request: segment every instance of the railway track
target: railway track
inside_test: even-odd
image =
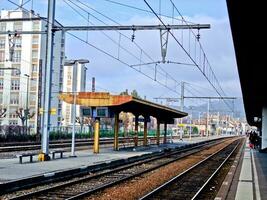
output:
[[[0,147],[0,153],[10,152],[17,151],[22,151],[29,150],[27,151],[34,150],[40,150],[41,146],[41,144],[39,143],[14,143],[8,146],[7,146],[3,144]],[[54,148],[66,148],[71,147],[71,140],[65,140],[61,141],[51,141],[49,147],[53,149]],[[76,147],[79,147],[93,145],[93,139],[85,139],[87,140],[79,139],[81,140],[76,140],[76,144],[75,142]],[[123,138],[119,138],[119,142],[122,146],[123,145],[126,143],[134,144],[133,138],[129,137],[125,137]],[[100,144],[105,145],[112,144],[114,143],[114,139],[112,138],[104,138],[100,139]],[[156,141],[156,137],[147,137],[150,139],[151,143],[155,143]],[[139,138],[139,142],[143,142],[143,138]]]
[[[216,152],[211,155],[188,169],[157,188],[151,192],[139,199],[142,200],[146,200],[175,199],[179,200],[179,199],[183,200],[192,199],[190,200],[199,199],[210,199],[210,197],[205,196],[204,192],[207,186],[229,159],[234,152],[235,152],[237,148],[241,143],[240,140],[232,143],[226,147]]]
[[[157,156],[132,163],[112,169],[97,173],[93,173],[83,177],[77,178],[76,179],[61,183],[57,183],[56,185],[51,184],[46,188],[41,189],[32,191],[27,193],[22,191],[22,194],[15,196],[8,196],[7,200],[8,199],[80,199],[85,196],[89,195],[122,182],[128,180],[159,168],[174,162],[180,159],[196,153],[215,145],[220,144],[226,140],[214,140],[216,141],[211,141],[192,147],[188,149],[177,149],[173,151],[169,152],[163,152]]]

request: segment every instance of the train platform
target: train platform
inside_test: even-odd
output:
[[[257,150],[250,148],[248,143],[248,139],[247,139],[245,147],[238,157],[237,156],[220,189],[215,200],[260,200],[267,199],[267,153],[262,153]]]
[[[76,157],[70,157],[70,152],[65,152],[63,158],[56,159],[44,162],[37,162],[37,156],[33,156],[33,162],[31,163],[29,162],[29,158],[24,158],[22,165],[19,162],[19,158],[5,159],[0,159],[0,183],[10,182],[22,179],[26,179],[30,177],[41,176],[48,176],[54,173],[66,170],[81,168],[85,168],[92,165],[98,165],[96,164],[106,163],[114,161],[152,153],[154,152],[161,151],[167,148],[174,148],[178,146],[182,146],[190,143],[194,143],[212,139],[219,137],[217,136],[211,136],[209,137],[200,137],[184,138],[183,140],[175,139],[171,142],[167,144],[162,144],[159,146],[155,145],[151,145],[146,147],[141,146],[136,148],[122,148],[121,147],[119,151],[115,151],[111,148],[101,148],[99,154],[94,154],[91,148],[87,150],[76,151]]]

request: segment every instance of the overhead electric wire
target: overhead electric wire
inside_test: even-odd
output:
[[[118,1],[108,0],[102,0],[113,4],[114,4],[129,8],[137,10],[151,14],[153,14],[153,12],[145,9],[139,8],[138,7],[123,3],[117,2]],[[168,18],[177,20],[178,21],[182,21],[182,19],[176,18],[171,17],[173,16],[165,15],[161,13],[161,16]],[[187,21],[188,23],[193,24],[197,24],[192,22]]]
[[[162,72],[158,71],[156,72],[163,76],[168,77],[176,83],[178,83],[175,85],[178,85],[180,83],[169,74],[164,70],[163,69],[163,68],[158,65],[158,67],[165,73],[163,74]],[[74,3],[73,1],[69,0],[68,1],[75,5],[82,10],[87,13],[93,16],[94,18],[103,23],[106,25],[107,25],[106,23],[96,17],[80,6]],[[142,52],[146,54],[147,57],[153,61],[154,61],[138,44],[134,42],[134,43]],[[95,11],[97,10],[91,8],[91,7],[86,4],[85,4],[78,0],[75,1],[77,1],[83,5]],[[116,32],[120,33],[123,36],[127,38],[128,40],[132,40],[129,37],[118,31]],[[132,68],[139,72],[141,71],[130,66]],[[119,23],[113,20],[111,20],[115,23],[120,25]],[[117,59],[115,60],[121,60],[114,56],[113,57]],[[102,14],[101,12],[97,11],[97,13]],[[88,19],[83,16],[84,19],[88,20]],[[102,15],[102,16],[107,17],[106,15]],[[118,44],[117,42],[113,40],[113,42],[117,43]],[[152,78],[146,75],[148,77],[151,79]],[[172,89],[172,91],[176,91],[174,90]],[[177,91],[175,92],[179,94]],[[76,12],[78,12],[77,9]],[[108,19],[110,19],[109,16]],[[154,68],[151,69],[154,70]],[[142,74],[144,74],[143,71]],[[155,81],[154,78],[153,80]],[[80,13],[79,15],[81,15]],[[168,88],[170,88],[169,86]],[[65,0],[64,1],[65,3]]]
[[[151,61],[155,62],[157,61],[154,61],[152,57],[145,51],[134,41],[126,35],[120,32],[121,31],[115,31],[119,33],[124,37],[128,39],[128,40],[133,42],[139,50],[143,52]],[[118,24],[116,25],[121,25],[121,24],[107,16],[88,5],[84,3],[79,0],[75,0],[80,3],[86,7],[96,12],[106,18],[112,21],[112,22]],[[168,73],[159,65],[157,66],[166,74],[162,74],[161,72],[161,75],[165,76],[169,76],[169,78],[173,80],[173,81],[177,83],[179,82]],[[70,0],[67,0],[69,1],[76,5],[78,7],[82,10],[88,13],[89,13],[89,12],[80,6],[72,2],[74,1]],[[103,21],[94,16],[92,16],[96,19],[106,25],[109,25],[107,24]],[[159,71],[156,72],[160,73]]]
[[[192,62],[196,65],[199,70],[204,76],[207,80],[212,86],[220,97],[222,97],[221,93],[218,90],[211,82],[211,81],[207,76],[201,69],[200,67],[187,51],[175,36],[172,32],[168,30],[171,35],[176,42],[182,49]],[[146,3],[146,4],[158,19],[162,24],[164,26],[167,28],[166,24],[163,21],[154,10],[146,0],[143,1]],[[223,91],[213,71],[210,66],[210,69],[212,72],[216,81],[218,84],[221,90]],[[182,16],[178,9],[177,8],[172,1],[173,0],[170,0],[172,3],[174,7],[181,16]],[[231,107],[224,101],[227,106],[231,109]],[[209,66],[211,65],[208,62]],[[224,91],[223,94],[225,94]]]

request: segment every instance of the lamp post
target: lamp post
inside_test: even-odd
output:
[[[73,66],[72,81],[72,89],[74,98],[74,102],[72,108],[72,127],[72,138],[71,153],[71,157],[75,157],[75,132],[76,114],[76,101],[77,83],[77,65],[78,63],[81,64],[89,63],[89,60],[81,59],[77,59],[79,60],[70,60],[65,62],[65,66]]]
[[[28,122],[29,110],[28,105],[29,91],[29,77],[31,77],[27,74],[25,74],[23,75],[27,77],[27,84],[26,99],[26,109],[24,111],[25,122],[26,128],[26,135],[28,132]]]

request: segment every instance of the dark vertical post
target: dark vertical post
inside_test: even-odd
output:
[[[115,113],[114,118],[115,118],[114,127],[114,150],[117,151],[118,151],[118,139],[119,125],[119,113]]]
[[[148,120],[146,116],[144,118],[144,138],[143,145],[146,146],[147,144],[147,130],[148,132],[147,127],[147,122]]]
[[[134,144],[136,148],[138,145],[138,124],[139,126],[138,121],[139,121],[138,118],[139,117],[138,114],[135,114],[135,131],[134,129],[135,134],[134,139]]]
[[[161,144],[160,143],[160,121],[161,120],[157,119],[157,128],[156,133],[157,141],[157,145]]]
[[[166,144],[167,142],[167,122],[164,122],[164,139],[163,143]]]

